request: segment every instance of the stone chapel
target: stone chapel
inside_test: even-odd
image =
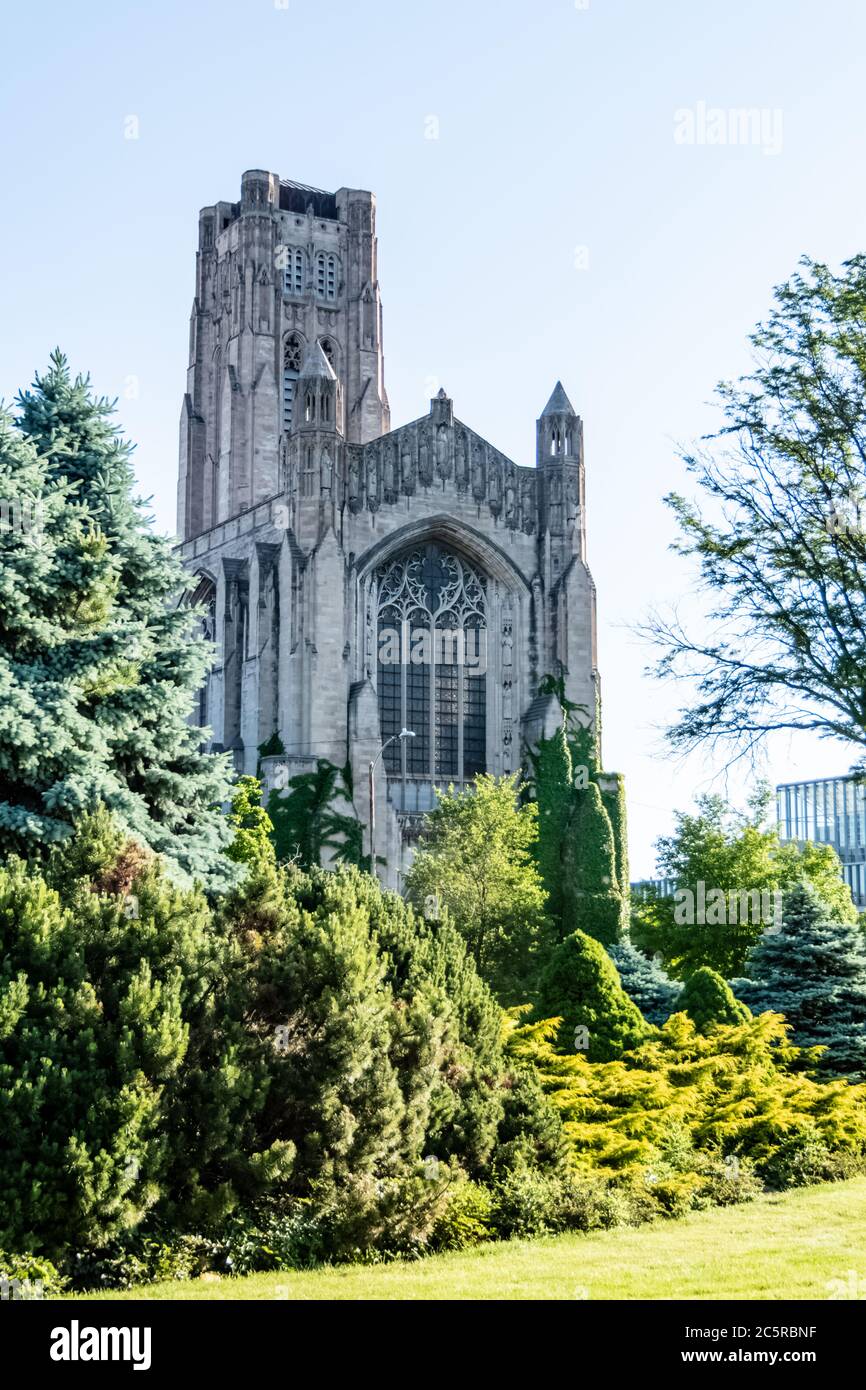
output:
[[[374,196],[344,187],[331,194],[257,169],[242,174],[239,202],[220,202],[200,212],[195,295],[191,317],[187,385],[181,412],[178,506],[179,551],[191,575],[188,599],[203,607],[216,663],[200,696],[198,720],[212,731],[212,746],[232,751],[238,771],[261,774],[266,790],[324,761],[351,769],[350,811],[363,823],[369,853],[369,763],[375,762],[376,845],[382,880],[396,888],[420,818],[433,804],[435,787],[463,786],[479,774],[517,771],[526,745],[551,728],[559,706],[537,692],[545,674],[564,674],[566,694],[595,720],[599,701],[594,583],[587,567],[582,423],[558,381],[537,422],[536,460],[517,464],[455,415],[453,401],[441,389],[423,417],[392,428],[385,384]]]

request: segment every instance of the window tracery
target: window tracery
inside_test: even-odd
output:
[[[463,783],[485,770],[487,709],[487,580],[467,560],[433,542],[412,549],[377,571],[377,681],[382,742],[406,728],[415,731],[412,739],[396,740],[385,750],[384,761],[389,774],[440,783]]]

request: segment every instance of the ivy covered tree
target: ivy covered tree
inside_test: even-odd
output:
[[[203,732],[187,722],[212,655],[208,644],[191,633],[196,614],[179,603],[187,578],[166,540],[153,533],[143,505],[134,498],[130,445],[116,434],[110,404],[93,396],[87,379],[71,377],[62,354],[54,353],[49,371],[18,399],[18,418],[0,426],[0,481],[10,497],[29,496],[38,523],[3,531],[3,581],[0,590],[0,688],[4,693],[0,733],[0,849],[29,856],[66,837],[77,818],[104,803],[129,833],[166,859],[176,872],[214,886],[231,881],[234,870],[223,854],[230,835],[219,809],[228,787],[228,759],[202,753]]]
[[[617,879],[615,842],[612,827],[597,784],[591,781],[585,788],[575,791],[573,812],[566,831],[563,853],[562,926],[567,936],[580,929],[606,945],[615,943],[623,934],[625,908]]]
[[[537,859],[551,915],[562,939],[576,930],[584,930],[606,944],[619,940],[627,924],[629,895],[625,800],[623,778],[600,773],[597,730],[600,711],[596,711],[596,730],[589,724],[586,710],[566,698],[563,677],[547,676],[540,686],[539,693],[557,698],[562,721],[551,737],[540,739],[537,746],[528,750],[533,789],[538,803],[539,826]]]
[[[573,808],[573,763],[564,722],[550,738],[542,738],[532,756],[533,781],[538,810],[537,862],[542,881],[548,900],[548,910],[555,919],[561,918],[563,907],[563,870],[562,853],[567,829]]]
[[[543,889],[535,861],[537,810],[534,801],[520,805],[515,776],[496,778],[488,774],[477,777],[472,787],[460,792],[438,794],[437,805],[426,819],[425,835],[406,877],[407,898],[422,912],[435,900],[438,911],[449,915],[464,938],[482,976],[505,1004],[524,1003],[547,936]]]
[[[748,955],[745,979],[733,981],[737,992],[756,1013],[770,1010],[784,1015],[793,1032],[793,1040],[798,1047],[826,1047],[820,1066],[831,1073],[866,1075],[866,947],[859,924],[829,920],[825,904],[812,886],[804,882],[788,893],[779,930],[765,932]]]
[[[599,782],[602,801],[611,823],[615,852],[615,884],[623,903],[623,924],[627,925],[629,915],[630,895],[630,876],[628,850],[627,815],[627,807],[624,775],[616,773],[607,773]]]

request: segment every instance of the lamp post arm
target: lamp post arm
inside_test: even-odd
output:
[[[385,751],[392,741],[400,737],[399,733],[389,737],[383,745],[371,763],[371,767],[374,768],[378,762],[383,756]]]

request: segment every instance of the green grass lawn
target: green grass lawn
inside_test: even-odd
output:
[[[695,1213],[683,1219],[639,1228],[498,1243],[470,1252],[378,1266],[335,1266],[312,1271],[263,1274],[240,1278],[162,1283],[122,1293],[94,1294],[92,1298],[291,1300],[618,1299],[827,1299],[835,1291],[829,1281],[839,1280],[848,1288],[851,1270],[861,1280],[860,1293],[866,1292],[866,1177],[851,1181],[800,1190],[735,1207]]]

